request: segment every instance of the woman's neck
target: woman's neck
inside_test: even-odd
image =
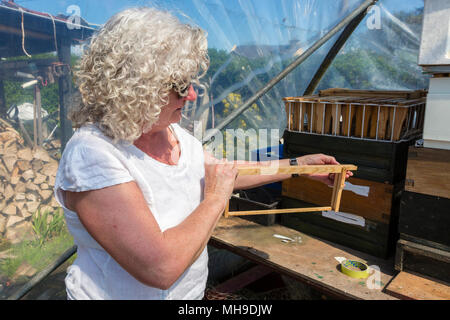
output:
[[[153,158],[161,162],[172,165],[177,165],[180,154],[180,149],[176,138],[168,127],[159,129],[157,128],[153,128],[148,132],[142,134],[134,143],[135,146],[148,155]]]

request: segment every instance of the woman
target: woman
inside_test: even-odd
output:
[[[234,188],[242,189],[288,178],[288,175],[238,177],[236,164],[216,160],[209,155],[204,156],[202,144],[176,124],[181,119],[181,110],[185,103],[197,99],[192,83],[199,85],[199,77],[205,73],[209,65],[206,37],[202,30],[181,23],[168,13],[149,8],[127,9],[113,16],[92,39],[89,49],[83,56],[77,73],[82,102],[71,114],[71,119],[78,129],[68,143],[61,159],[55,186],[55,193],[64,210],[68,227],[78,248],[77,258],[69,270],[66,279],[68,299],[202,299],[208,274],[206,244]],[[300,164],[338,163],[332,158],[321,154],[297,158]],[[319,177],[323,181],[331,183],[327,177]]]

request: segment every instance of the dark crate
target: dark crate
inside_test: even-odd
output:
[[[266,210],[277,208],[279,203],[281,190],[265,187],[260,187],[251,189],[239,191],[239,197],[235,196],[231,196],[229,210],[232,211]],[[279,215],[273,214],[268,214],[266,215],[250,215],[240,216],[241,218],[267,226],[273,225],[279,221]]]
[[[447,198],[406,191],[402,194],[400,207],[399,228],[399,233],[408,235],[436,243],[436,247],[439,247],[439,244],[446,246],[450,246],[450,199]]]
[[[352,225],[325,217],[323,217],[321,212],[296,213],[282,214],[280,224],[314,236],[346,246],[353,249],[386,259],[393,254],[398,236],[395,221],[398,221],[398,215],[395,210],[391,214],[391,221],[389,224],[365,219],[365,226]],[[281,208],[311,207],[316,205],[299,200],[283,197],[281,203]]]
[[[395,269],[399,271],[410,271],[449,283],[450,285],[450,252],[446,250],[443,250],[428,246],[423,244],[421,239],[410,238],[410,240],[400,239],[397,244],[395,263]]]
[[[354,172],[354,177],[368,180],[395,184],[405,180],[408,155],[408,147],[415,142],[413,141],[388,142],[364,140],[352,138],[295,132],[285,130],[284,135],[284,157],[288,158],[301,156],[309,154],[322,153],[334,156],[341,164],[353,164],[358,166],[358,170]]]

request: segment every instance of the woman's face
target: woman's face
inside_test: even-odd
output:
[[[187,101],[196,101],[197,95],[191,84],[189,87],[188,95],[184,97],[179,96],[173,89],[169,95],[168,104],[163,107],[159,116],[159,119],[155,126],[162,127],[166,127],[172,123],[178,123],[181,119],[181,111]]]

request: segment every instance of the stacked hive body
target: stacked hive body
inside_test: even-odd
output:
[[[397,235],[398,215],[401,195],[405,182],[408,148],[422,133],[426,96],[425,91],[378,91],[335,89],[322,90],[319,95],[285,98],[287,121],[287,128],[284,135],[284,157],[294,157],[316,153],[332,154],[340,163],[349,163],[357,165],[358,169],[343,191],[340,212],[313,213],[282,216],[280,223],[343,245],[381,257],[387,257],[393,252]],[[282,196],[282,207],[321,205],[329,203],[331,196],[331,188],[322,183],[303,177],[298,177],[283,181]]]
[[[405,188],[401,201],[399,225],[400,239],[397,245],[395,268],[400,271],[405,270],[421,274],[450,283],[450,233],[449,229],[450,223],[450,150],[411,146],[409,150]]]
[[[1,119],[0,126],[0,239],[5,239],[13,243],[22,241],[33,234],[31,223],[32,216],[37,210],[54,212],[59,206],[53,196],[53,187],[58,166],[53,151],[59,150],[59,144],[56,140],[48,144],[46,149],[41,147],[31,148],[25,145],[23,139],[17,131],[5,121]]]

